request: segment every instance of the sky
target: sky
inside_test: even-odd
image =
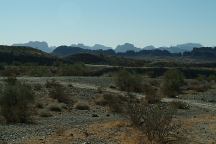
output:
[[[216,46],[216,0],[0,0],[0,45],[10,45],[14,43],[22,43],[30,41],[47,41],[51,46],[68,45],[76,43],[83,43],[87,45],[102,44],[114,47],[119,44],[127,43],[133,43],[135,46],[142,47],[150,45],[159,46],[170,46],[183,43],[191,42],[200,43],[206,46]]]

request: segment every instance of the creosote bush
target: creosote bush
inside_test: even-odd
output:
[[[1,113],[5,118],[8,124],[9,123],[26,123],[30,122],[31,115],[32,105],[34,101],[34,95],[30,87],[17,81],[15,82],[8,81],[6,84],[5,88],[4,88],[2,96],[0,97]]]
[[[161,98],[159,94],[158,96],[157,89],[156,88],[149,84],[147,85],[145,85],[144,90],[145,95],[145,99],[147,102],[152,104],[160,102]]]
[[[132,74],[125,70],[122,70],[118,72],[115,78],[115,82],[119,89],[123,91],[132,92],[143,92],[143,78],[140,76],[136,74]]]
[[[66,93],[66,88],[62,85],[54,80],[50,81],[47,81],[46,86],[48,89],[49,87],[49,96],[54,99],[58,100],[58,102],[60,102],[64,103],[69,104],[71,100],[70,99],[67,92]]]
[[[108,93],[107,93],[103,95],[104,102],[102,103],[106,103],[109,107],[110,111],[114,113],[126,113],[127,97],[120,95],[116,95]]]
[[[178,70],[174,69],[175,70],[168,70],[164,75],[163,81],[161,87],[161,91],[164,97],[165,96],[170,97],[174,97],[180,92],[180,88],[184,83],[184,77],[182,73]]]
[[[84,102],[79,102],[75,104],[75,108],[79,110],[90,110],[90,107],[88,103]]]
[[[173,101],[172,103],[171,101],[171,105],[175,108],[178,109],[182,109],[186,110],[190,109],[190,105],[184,102],[178,101]]]
[[[128,106],[128,114],[130,118],[134,125],[140,129],[148,138],[149,141],[154,142],[161,143],[165,143],[169,141],[169,137],[174,136],[176,136],[172,134],[175,134],[179,128],[179,125],[174,122],[173,121],[173,117],[176,113],[176,109],[169,105],[163,104],[162,103],[156,104],[148,104],[147,102],[143,101],[137,101],[134,97],[130,97],[130,100]]]

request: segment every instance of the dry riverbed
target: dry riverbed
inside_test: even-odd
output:
[[[113,83],[112,79],[108,77],[67,77],[41,78],[23,77],[18,80],[34,85],[42,85],[41,89],[36,91],[37,100],[42,102],[45,106],[56,102],[47,98],[47,92],[45,86],[44,86],[47,80],[55,79],[69,89],[70,95],[76,100],[88,103],[90,110],[80,110],[73,108],[64,109],[58,112],[50,112],[52,116],[46,117],[42,117],[35,113],[33,124],[9,124],[11,125],[0,124],[0,144],[4,142],[7,143],[39,144],[43,143],[48,144],[78,144],[82,143],[103,144],[133,144],[146,143],[145,138],[138,129],[134,128],[126,116],[111,113],[107,107],[99,106],[94,103],[94,99],[96,95],[99,95],[98,88],[101,87],[106,91],[113,93],[122,93],[115,89],[111,89],[110,87]],[[190,105],[190,109],[186,110],[178,110],[178,113],[175,118],[180,121],[184,129],[184,133],[179,135],[184,136],[184,143],[189,143],[214,144],[216,141],[216,113],[214,103],[205,102],[200,100],[196,101],[181,97],[181,99],[174,99],[184,101]],[[165,101],[173,101],[172,98]]]

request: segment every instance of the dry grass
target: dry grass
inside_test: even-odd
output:
[[[130,123],[127,121],[120,121],[115,120],[117,121],[112,121],[104,123],[97,123],[89,125],[83,130],[76,128],[65,130],[61,128],[54,133],[54,134],[50,136],[45,140],[41,140],[38,138],[32,139],[25,142],[23,143],[26,144],[39,144],[43,143],[50,144],[55,144],[62,143],[67,144],[79,139],[80,140],[86,141],[89,136],[93,136],[102,139],[110,141],[114,141],[123,144],[148,144],[150,143],[146,141],[146,139],[138,129],[132,127]]]
[[[215,143],[215,139],[210,136],[212,134],[216,134],[216,117],[215,115],[205,114],[200,114],[195,117],[185,118],[181,118],[182,124],[183,127],[187,130],[187,134],[188,138],[191,142],[193,144],[202,143],[209,144],[213,144]],[[206,127],[205,132],[203,132],[201,127],[205,125]],[[206,138],[207,137],[209,138]]]

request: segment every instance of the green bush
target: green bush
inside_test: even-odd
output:
[[[1,111],[1,113],[5,118],[8,123],[25,123],[30,122],[31,112],[32,104],[34,101],[34,95],[30,87],[24,84],[22,84],[18,82],[17,82],[13,84],[9,83],[7,83],[5,89],[3,90],[3,94],[0,99]]]
[[[122,70],[118,72],[115,78],[116,87],[117,86],[118,86],[120,90],[130,92],[143,92],[143,78],[140,76],[136,74],[132,74],[125,70]]]
[[[184,83],[184,77],[182,73],[183,72],[181,72],[177,70],[168,70],[164,75],[163,81],[161,87],[161,91],[164,96],[173,97],[174,97],[180,92],[180,88]]]

